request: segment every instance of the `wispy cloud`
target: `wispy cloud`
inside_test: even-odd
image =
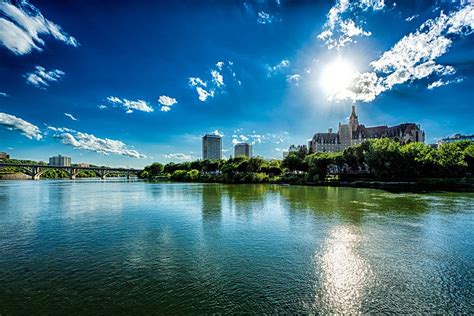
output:
[[[323,26],[323,31],[318,36],[319,39],[323,40],[329,49],[337,48],[338,49],[354,41],[354,37],[370,36],[372,32],[364,30],[361,26],[356,24],[354,18],[360,15],[361,13],[370,9],[377,11],[383,9],[385,6],[384,0],[358,0],[354,1],[344,0],[337,0],[335,5],[332,7],[327,15],[327,20]]]
[[[234,82],[240,85],[241,83],[233,69],[233,61],[228,61],[227,63],[219,60],[216,64],[217,69],[211,69],[210,72],[211,76],[210,76],[209,80],[205,80],[198,77],[189,77],[188,84],[195,89],[198,95],[198,99],[203,102],[207,101],[208,98],[213,98],[218,92],[222,92],[225,87],[224,78],[224,72],[228,75],[230,74]]]
[[[201,78],[197,77],[190,77],[189,80],[189,85],[195,88],[198,95],[199,100],[203,102],[204,102],[210,97],[214,97],[214,90],[210,89],[211,90],[206,90],[207,84],[207,82],[203,81]]]
[[[64,115],[70,118],[71,120],[76,121],[77,121],[77,117],[76,119],[72,114],[68,113],[64,113]]]
[[[47,71],[44,67],[40,66],[36,66],[34,72],[31,72],[24,75],[26,79],[27,83],[41,89],[46,89],[51,82],[56,82],[62,79],[66,72],[57,69],[49,71]]]
[[[274,66],[266,65],[267,71],[267,76],[270,77],[278,73],[280,73],[289,68],[291,64],[291,63],[288,59],[284,59]]]
[[[213,132],[209,133],[210,134],[217,135],[221,137],[224,137],[225,136],[224,133],[218,130],[214,130]]]
[[[133,101],[134,100],[122,99],[114,96],[110,96],[106,98],[109,102],[115,106],[118,106],[124,109],[125,109],[126,113],[133,113],[134,111],[149,112],[153,112],[154,110],[147,102],[143,100],[139,100]]]
[[[276,17],[264,11],[260,11],[257,15],[257,22],[260,24],[269,24],[274,22],[278,20]]]
[[[410,16],[405,19],[405,21],[410,22],[420,16],[417,14],[414,15]]]
[[[431,83],[426,87],[430,90],[443,86],[445,86],[454,83],[459,83],[463,81],[463,79],[461,78],[455,78],[457,79],[443,81],[442,79],[438,79],[437,81]]]
[[[287,78],[287,82],[297,85],[298,85],[299,82],[301,78],[301,75],[297,74],[291,74],[293,75],[288,75]]]
[[[164,154],[163,157],[169,159],[185,161],[189,161],[193,159],[193,156],[182,153],[172,153],[170,154]]]
[[[0,92],[0,96],[7,97],[8,95],[8,94],[4,92]]]
[[[5,127],[10,130],[14,130],[19,131],[23,135],[30,139],[40,140],[43,136],[39,128],[36,126],[22,119],[12,115],[0,112],[0,125]]]
[[[233,145],[244,142],[254,145],[259,144],[263,144],[268,142],[276,144],[282,144],[288,142],[288,132],[276,133],[257,133],[257,131],[246,132],[241,128],[237,128],[232,136],[232,143]]]
[[[161,111],[166,112],[170,111],[172,106],[177,103],[176,99],[168,96],[163,95],[159,97],[158,101],[161,105]]]
[[[80,46],[77,40],[62,30],[60,26],[45,18],[37,8],[30,4],[27,0],[19,1],[15,5],[7,1],[0,1],[0,12],[2,17],[0,17],[0,45],[4,46],[15,54],[20,55],[27,54],[34,50],[42,51],[45,41],[39,36],[44,35],[51,35],[56,39],[74,47]]]
[[[353,84],[350,88],[338,91],[328,97],[329,100],[347,100],[368,102],[372,101],[380,94],[398,85],[432,76],[441,77],[455,74],[455,69],[449,65],[441,65],[436,63],[437,58],[445,54],[449,49],[453,40],[453,36],[468,36],[474,31],[474,6],[469,5],[465,7],[447,14],[441,13],[439,17],[428,20],[420,26],[416,32],[408,34],[399,41],[389,50],[383,53],[381,57],[371,63],[373,71],[354,75]]]
[[[100,153],[105,155],[116,154],[136,158],[146,158],[146,155],[142,154],[135,150],[130,148],[125,144],[122,141],[105,138],[99,138],[94,135],[77,131],[67,128],[58,128],[50,126],[47,128],[54,132],[54,137],[60,139],[62,143],[76,148]]]

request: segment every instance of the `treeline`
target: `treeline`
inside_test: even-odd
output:
[[[443,144],[438,149],[422,143],[411,143],[403,144],[389,139],[383,138],[368,141],[360,145],[348,148],[342,152],[330,153],[311,153],[306,146],[292,147],[287,157],[282,160],[267,160],[257,157],[249,158],[242,156],[224,160],[198,160],[190,162],[161,164],[157,163],[147,166],[139,176],[146,179],[162,178],[179,181],[221,182],[232,183],[262,183],[266,182],[309,183],[320,181],[356,180],[365,179],[390,180],[402,180],[422,178],[442,178],[471,176],[474,172],[474,143],[465,141]]]

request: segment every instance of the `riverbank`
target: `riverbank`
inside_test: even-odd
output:
[[[350,181],[345,181],[341,180],[309,182],[301,179],[298,181],[288,181],[284,178],[279,178],[272,181],[248,182],[241,182],[223,181],[217,178],[209,178],[192,180],[188,179],[179,180],[163,177],[152,181],[154,182],[167,181],[182,183],[210,183],[233,184],[273,184],[293,186],[345,187],[378,189],[396,193],[419,193],[442,192],[474,192],[474,178],[432,178],[416,179],[408,181],[388,181],[361,179]]]

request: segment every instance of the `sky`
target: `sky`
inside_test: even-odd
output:
[[[0,151],[8,152],[14,158],[47,161],[48,157],[59,154],[71,156],[73,163],[86,162],[100,165],[142,167],[153,162],[178,162],[201,158],[201,137],[207,133],[223,134],[224,156],[233,155],[233,144],[243,141],[253,143],[253,154],[268,158],[280,158],[290,144],[306,144],[314,133],[325,131],[347,121],[352,105],[356,106],[360,123],[370,126],[416,122],[425,131],[427,144],[457,133],[474,134],[474,35],[474,6],[472,1],[399,1],[377,0],[294,1],[276,0],[238,1],[46,1],[0,1]]]

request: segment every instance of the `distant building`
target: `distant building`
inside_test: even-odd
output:
[[[336,133],[329,129],[327,133],[316,133],[309,142],[309,146],[313,152],[333,152],[342,151],[349,147],[360,144],[370,139],[385,138],[383,137],[405,142],[424,142],[425,138],[425,133],[421,130],[420,126],[414,123],[405,123],[390,127],[386,126],[366,127],[362,124],[359,124],[358,117],[355,111],[355,106],[352,106],[352,112],[347,124],[339,124],[339,131]]]
[[[0,159],[10,159],[10,155],[8,153],[4,152],[0,152]]]
[[[283,151],[282,154],[284,160],[288,155],[290,153],[287,151]]]
[[[438,141],[438,148],[441,144],[454,142],[461,141],[470,141],[474,142],[474,135],[469,135],[455,134],[455,135],[445,138],[442,139]]]
[[[202,137],[202,157],[205,161],[206,159],[210,160],[215,160],[222,159],[222,138],[220,135],[210,134],[206,134],[206,135]]]
[[[71,158],[66,156],[58,155],[59,156],[54,156],[49,158],[49,165],[54,166],[71,166]]]
[[[90,167],[90,164],[86,163],[78,163],[77,166],[80,167],[86,168]]]
[[[234,146],[234,156],[236,157],[241,156],[252,157],[252,145],[247,143],[239,143]]]

